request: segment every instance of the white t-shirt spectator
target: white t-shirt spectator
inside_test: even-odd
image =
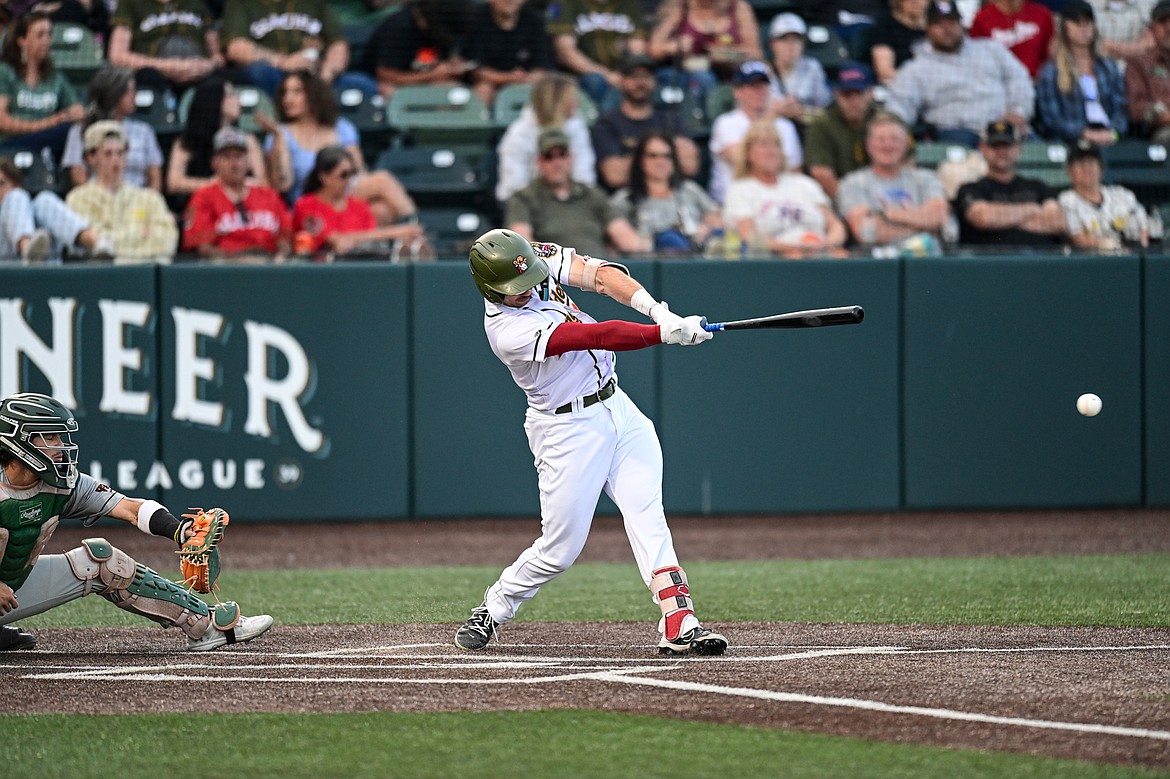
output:
[[[732,179],[732,167],[719,156],[727,147],[742,142],[753,122],[741,109],[735,109],[717,117],[713,125],[709,145],[711,153],[711,171],[708,189],[713,199],[720,203],[724,202],[725,197]],[[790,120],[781,117],[775,120],[788,170],[797,170],[801,168],[803,161],[802,149],[799,136],[794,125]]]
[[[724,223],[732,228],[744,217],[754,220],[758,238],[775,237],[787,243],[800,244],[803,234],[813,232],[823,239],[826,234],[826,221],[819,207],[833,208],[831,202],[818,182],[800,173],[782,173],[774,184],[766,184],[754,177],[746,177],[734,180],[728,190],[723,210]]]

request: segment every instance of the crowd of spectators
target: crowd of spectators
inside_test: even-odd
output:
[[[763,19],[749,0],[661,0],[651,13],[641,0],[565,0],[544,6],[519,0],[411,0],[370,18],[355,59],[353,36],[327,0],[94,0],[90,3],[10,3],[0,54],[0,261],[43,262],[107,259],[123,262],[169,262],[177,253],[217,261],[281,261],[294,256],[392,255],[406,245],[419,258],[428,239],[413,195],[390,171],[368,165],[360,131],[340,110],[338,95],[355,90],[370,100],[390,100],[406,85],[440,85],[468,92],[488,107],[507,86],[527,85],[527,103],[493,141],[497,166],[481,201],[467,204],[531,238],[571,244],[584,253],[829,256],[894,246],[932,254],[945,242],[992,248],[1068,246],[1099,250],[1146,244],[1161,233],[1133,192],[1107,183],[1108,147],[1126,141],[1170,145],[1170,0],[881,0],[799,3]],[[53,62],[53,24],[65,21],[89,25],[109,60],[86,84],[73,83]],[[186,123],[174,137],[160,140],[151,124],[135,117],[139,88],[184,98]],[[1016,172],[1025,145],[1038,141],[1065,147],[1068,186],[1062,190]],[[270,96],[272,110],[251,112],[255,133],[242,130],[238,90],[246,84]],[[53,185],[27,191],[16,158],[30,158],[64,174]],[[917,166],[916,143],[947,143],[960,153],[935,169]],[[833,59],[814,47],[827,35],[849,54]],[[686,121],[679,103],[706,110],[704,125]]]

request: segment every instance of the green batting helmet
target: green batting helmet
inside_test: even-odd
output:
[[[489,302],[500,304],[504,295],[517,295],[530,290],[544,282],[549,277],[549,268],[545,260],[537,256],[530,242],[516,232],[505,229],[494,229],[484,234],[474,242],[469,254],[470,270],[479,291]]]
[[[71,440],[71,434],[77,432],[78,425],[71,411],[54,398],[44,394],[27,392],[12,395],[0,401],[0,448],[23,463],[41,479],[52,486],[69,489],[74,487],[78,474],[77,464],[78,448]],[[56,447],[38,446],[36,436],[61,434],[61,445]],[[45,451],[60,450],[63,454],[60,462]]]

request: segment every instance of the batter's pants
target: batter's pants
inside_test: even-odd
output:
[[[679,564],[662,505],[662,451],[652,423],[619,387],[610,398],[583,409],[576,402],[572,413],[558,414],[527,409],[525,427],[538,475],[543,534],[507,568],[485,594],[485,602],[495,622],[502,624],[512,619],[521,605],[572,565],[584,547],[602,489],[615,502],[623,517],[625,529],[642,579],[648,588],[655,569]]]

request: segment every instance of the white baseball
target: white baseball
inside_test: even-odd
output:
[[[1079,397],[1076,404],[1078,410],[1083,416],[1090,417],[1096,416],[1102,409],[1102,401],[1100,397],[1095,394],[1087,393]]]

